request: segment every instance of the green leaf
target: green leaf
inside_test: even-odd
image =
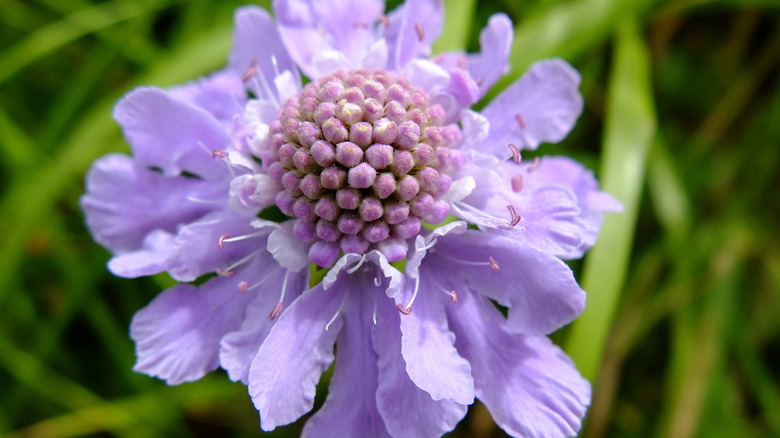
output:
[[[582,286],[588,293],[588,303],[585,311],[573,326],[567,349],[585,377],[594,379],[617,304],[627,275],[648,151],[656,129],[650,79],[649,55],[640,35],[640,27],[635,19],[627,19],[620,24],[617,31],[615,53],[609,84],[602,168],[600,173],[603,189],[615,196],[624,206],[623,213],[606,215],[599,242],[590,252],[585,262]]]

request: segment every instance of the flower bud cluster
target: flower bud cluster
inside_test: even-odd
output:
[[[378,248],[391,261],[405,259],[408,239],[419,233],[422,222],[439,223],[448,215],[449,205],[442,199],[452,184],[451,174],[463,163],[460,151],[452,148],[460,143],[461,133],[457,125],[444,125],[445,113],[441,106],[432,104],[426,92],[414,87],[406,80],[386,71],[357,70],[348,72],[340,71],[305,86],[299,95],[290,99],[284,104],[279,117],[271,126],[270,149],[262,159],[265,170],[281,187],[275,198],[276,204],[284,214],[297,219],[293,230],[300,239],[312,243],[309,256],[314,263],[328,268],[343,253],[362,253]]]

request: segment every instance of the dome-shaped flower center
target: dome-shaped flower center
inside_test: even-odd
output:
[[[406,240],[419,234],[422,222],[439,223],[448,215],[449,205],[440,198],[449,190],[452,180],[450,173],[461,163],[460,154],[450,148],[457,145],[461,134],[457,125],[444,125],[445,111],[438,105],[431,105],[428,95],[404,79],[386,71],[341,71],[308,84],[299,95],[285,102],[278,120],[271,125],[270,155],[262,161],[267,173],[283,187],[274,200],[283,213],[297,219],[293,230],[299,238],[312,244],[309,255],[312,262],[325,267],[330,267],[342,253],[361,253],[378,248],[391,261],[404,259],[407,247]]]

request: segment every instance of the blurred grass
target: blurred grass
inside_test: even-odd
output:
[[[499,86],[506,86],[536,59],[563,55],[581,71],[586,110],[571,136],[560,145],[543,146],[543,153],[573,155],[596,170],[605,187],[622,200],[627,211],[607,218],[600,242],[583,264],[572,264],[591,298],[583,318],[557,336],[594,384],[594,399],[582,437],[780,437],[780,251],[778,177],[780,134],[780,3],[774,0],[542,0],[485,2],[448,0],[450,13],[438,50],[478,49],[478,33],[492,12],[506,11],[516,24],[516,40],[511,53],[512,70]],[[232,10],[243,2],[190,2],[182,0],[109,1],[3,0],[0,16],[0,227],[0,400],[0,435],[16,437],[114,436],[256,436],[258,420],[244,389],[220,373],[195,383],[172,387],[132,372],[133,346],[126,334],[131,315],[154,297],[160,288],[155,279],[123,280],[111,277],[104,267],[109,255],[90,240],[77,204],[85,171],[93,159],[109,151],[127,151],[109,112],[120,95],[138,84],[165,86],[192,79],[224,65],[230,46]],[[452,437],[503,437],[478,404]],[[269,436],[297,436],[299,425],[279,430]]]

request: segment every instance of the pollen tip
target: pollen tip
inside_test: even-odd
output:
[[[539,157],[535,157],[532,164],[528,169],[528,173],[532,173],[538,166],[540,162],[540,158]]]
[[[227,156],[225,150],[221,149],[216,149],[212,151],[212,158],[226,158]]]
[[[241,294],[245,293],[249,290],[250,286],[250,285],[247,281],[243,281],[243,280],[238,283],[238,289]]]
[[[508,148],[511,150],[512,154],[513,161],[517,164],[519,164],[522,162],[522,158],[519,149],[513,144],[508,144]]]
[[[509,224],[510,226],[514,226],[518,224],[520,222],[521,218],[517,213],[515,209],[512,205],[508,205],[506,206],[509,211],[510,215],[510,220]]]
[[[457,303],[459,300],[459,296],[458,292],[454,289],[449,292],[449,293],[452,303]]]
[[[231,276],[235,274],[235,271],[234,271],[230,269],[222,270],[224,269],[217,268],[216,271],[217,274],[222,277],[227,277]]]
[[[224,247],[225,239],[231,238],[229,234],[224,234],[220,236],[217,241],[217,246],[220,250],[224,250]]]
[[[269,320],[273,321],[281,314],[284,307],[282,302],[278,302],[272,311],[269,315]]]
[[[522,191],[523,187],[523,179],[522,175],[516,175],[511,178],[511,184],[512,190],[516,193],[518,193]]]
[[[500,271],[500,266],[496,260],[491,256],[490,258],[489,256],[489,265],[492,270],[496,271]]]
[[[420,23],[418,21],[415,25],[415,30],[417,34],[418,39],[421,43],[424,40],[425,34],[423,25]]]
[[[517,122],[521,129],[525,129],[526,127],[525,121],[523,117],[520,113],[515,114],[515,116]]]
[[[397,304],[396,308],[397,308],[398,311],[404,315],[408,315],[412,312],[412,308],[411,307],[407,308],[403,307],[401,304]]]

